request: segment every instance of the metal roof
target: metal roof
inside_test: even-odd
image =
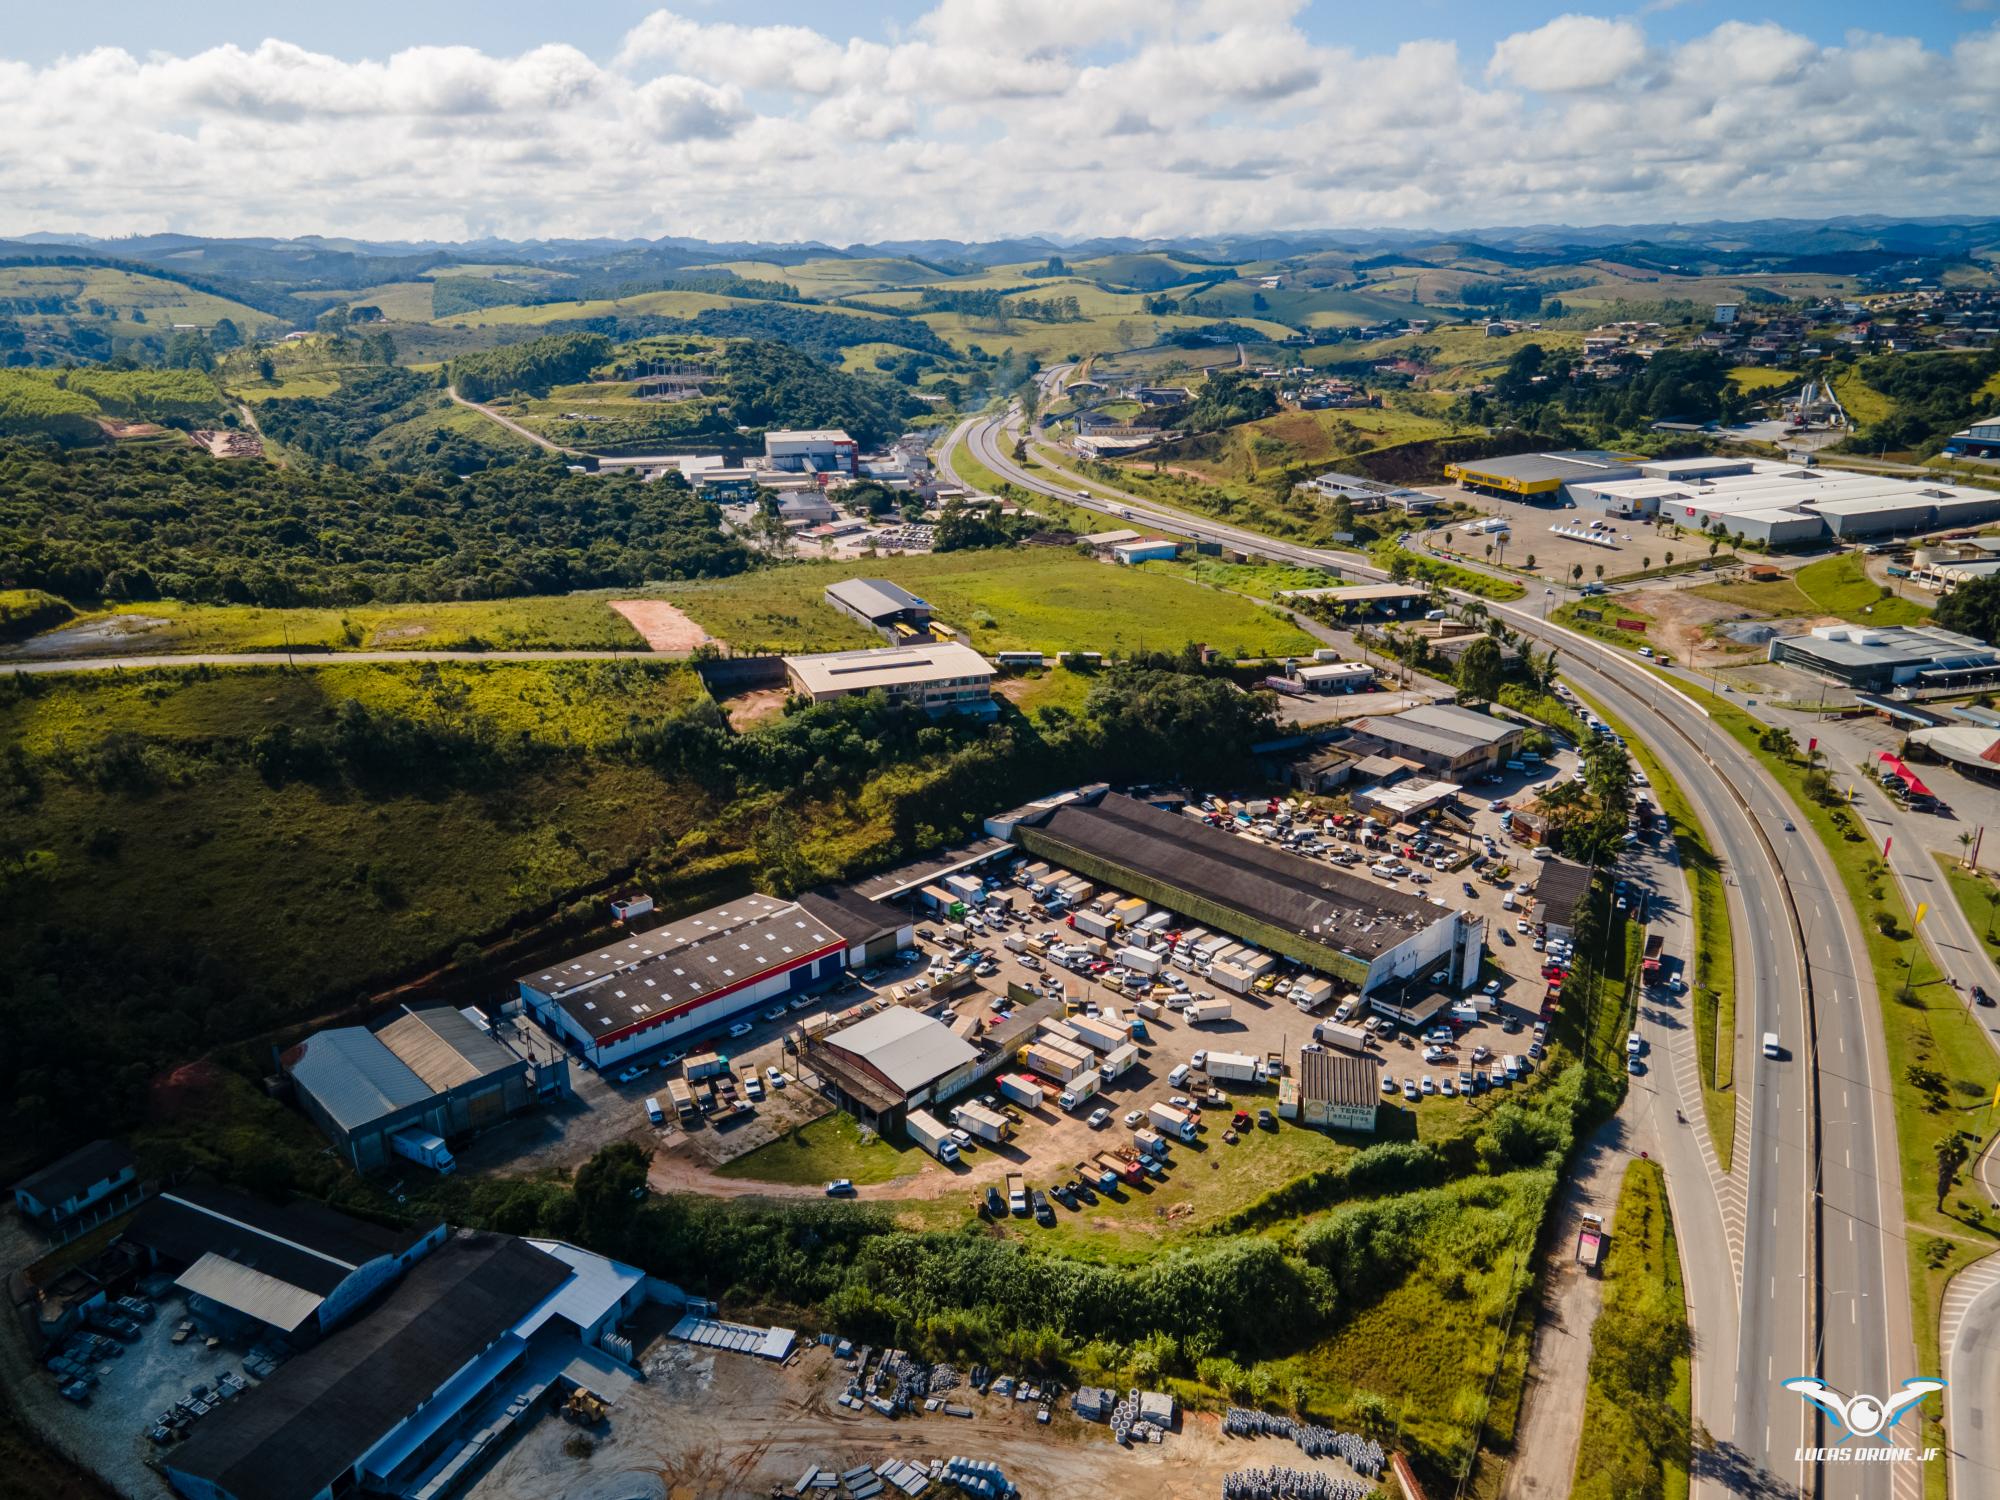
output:
[[[434,1091],[441,1093],[495,1074],[520,1069],[525,1065],[489,1034],[476,1027],[460,1011],[446,1004],[417,1009],[406,1007],[403,1014],[375,1033],[378,1040]]]
[[[1572,925],[1574,917],[1588,895],[1592,879],[1591,868],[1560,858],[1551,858],[1543,862],[1534,890],[1535,899],[1546,909],[1546,915],[1562,926]]]
[[[432,1098],[435,1090],[379,1038],[364,1027],[342,1027],[314,1033],[288,1055],[285,1065],[296,1087],[305,1091],[338,1126],[350,1132]]]
[[[559,1291],[529,1314],[514,1330],[520,1337],[529,1338],[552,1317],[560,1317],[580,1330],[591,1328],[646,1279],[644,1271],[558,1240],[530,1239],[529,1244],[569,1266],[572,1274]]]
[[[895,934],[910,923],[909,917],[898,909],[863,895],[853,886],[827,886],[799,894],[798,904],[852,946]]]
[[[202,1185],[187,1185],[159,1195],[141,1211],[127,1232],[128,1238],[169,1261],[190,1266],[211,1255],[258,1270],[272,1278],[323,1298],[364,1263],[402,1251],[422,1237],[423,1231],[399,1232],[364,1223],[319,1204],[301,1202],[280,1206],[225,1189]]]
[[[1639,472],[1624,456],[1598,450],[1575,450],[1518,455],[1465,461],[1458,466],[1467,474],[1478,477],[1495,476],[1521,483],[1532,483],[1553,480],[1582,482],[1595,478],[1604,479],[1637,477]]]
[[[889,580],[878,578],[857,578],[842,580],[827,586],[824,593],[829,597],[872,620],[912,611],[930,612],[928,603]]]
[[[1110,793],[1097,807],[1059,807],[1039,826],[1023,823],[1024,843],[1040,833],[1076,851],[1233,910],[1250,919],[1280,927],[1339,952],[1371,959],[1453,914],[1413,894],[1396,891],[1344,871],[1165,812],[1132,798]]]
[[[945,1025],[914,1010],[895,1006],[823,1039],[824,1044],[836,1046],[873,1066],[906,1094],[915,1091],[977,1058],[979,1052]]]
[[[990,680],[995,669],[975,651],[959,642],[951,641],[912,646],[870,648],[783,658],[786,665],[807,691],[814,694],[867,692],[871,689],[910,686],[962,678]]]
[[[98,1140],[79,1148],[18,1182],[14,1190],[27,1192],[39,1202],[52,1209],[82,1194],[99,1182],[113,1180],[134,1168],[134,1160],[128,1148],[116,1141]]]
[[[485,1350],[502,1338],[569,1279],[571,1268],[522,1239],[461,1235],[419,1262],[378,1309],[304,1354],[200,1427],[166,1462],[170,1471],[203,1480],[234,1500],[287,1500],[327,1490]]]
[[[174,1285],[289,1334],[315,1315],[325,1298],[278,1277],[210,1251],[184,1270]]]
[[[1348,1106],[1369,1106],[1377,1103],[1379,1090],[1378,1059],[1323,1049],[1302,1051],[1300,1055],[1299,1088],[1301,1099]]]

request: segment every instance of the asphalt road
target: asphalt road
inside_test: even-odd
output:
[[[1740,1129],[1736,1155],[1745,1180],[1740,1281],[1704,1273],[1716,1251],[1692,1248],[1708,1216],[1688,1217],[1688,1282],[1696,1340],[1697,1413],[1718,1442],[1717,1454],[1701,1466],[1700,1490],[1712,1494],[1797,1491],[1834,1497],[1887,1497],[1917,1466],[1837,1465],[1802,1463],[1797,1450],[1824,1442],[1817,1412],[1777,1383],[1811,1373],[1846,1393],[1890,1391],[1915,1370],[1901,1232],[1900,1175],[1878,1008],[1864,944],[1816,838],[1787,828],[1792,806],[1753,758],[1708,724],[1704,713],[1621,652],[1539,619],[1531,608],[1487,603],[1511,627],[1564,648],[1565,672],[1644,738],[1694,802],[1736,887],[1739,1029],[1736,1077],[1749,1091],[1747,1132]],[[1278,541],[1089,482],[1096,509],[1261,555],[1378,579],[1383,575],[1351,555]],[[962,438],[983,465],[1024,489],[1072,500],[1076,491],[1022,469],[1009,458],[1007,430],[1017,415],[970,419],[954,430],[945,454]],[[1691,1198],[1699,1173],[1668,1156],[1678,1205]],[[1766,1060],[1759,1041],[1766,1030],[1778,1034],[1781,1056]],[[1733,1326],[1734,1348],[1717,1343]]]

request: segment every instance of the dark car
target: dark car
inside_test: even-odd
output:
[[[1269,1131],[1275,1131],[1277,1127],[1277,1122],[1272,1112],[1267,1108],[1260,1108],[1258,1112],[1258,1124],[1260,1128]]]
[[[1994,998],[1981,986],[1975,984],[1972,988],[1972,997],[1975,1004],[1984,1007],[1992,1007],[1996,1004]]]
[[[1046,1193],[1037,1188],[1032,1194],[1033,1214],[1037,1221],[1045,1227],[1052,1227],[1055,1222],[1055,1214],[1051,1207]]]
[[[1005,1217],[1007,1211],[1005,1198],[997,1187],[989,1185],[985,1194],[985,1206],[989,1215],[996,1218]]]

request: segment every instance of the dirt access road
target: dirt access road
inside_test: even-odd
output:
[[[1309,1460],[1294,1444],[1273,1438],[1224,1438],[1214,1415],[1190,1415],[1160,1443],[1120,1449],[1106,1430],[1061,1410],[1047,1428],[1036,1424],[1030,1406],[957,1388],[950,1397],[975,1408],[971,1419],[921,1414],[891,1421],[872,1412],[852,1413],[833,1404],[847,1377],[825,1347],[814,1345],[787,1367],[777,1367],[748,1356],[661,1342],[644,1357],[647,1380],[626,1394],[596,1434],[596,1451],[581,1461],[563,1452],[564,1440],[578,1430],[545,1416],[470,1491],[469,1500],[573,1500],[586,1486],[620,1473],[657,1476],[677,1500],[770,1494],[775,1486],[790,1487],[809,1466],[847,1467],[899,1457],[915,1462],[960,1455],[995,1461],[1024,1496],[1091,1494],[1118,1500],[1213,1500],[1225,1475],[1238,1468],[1284,1465],[1354,1479],[1344,1463]]]

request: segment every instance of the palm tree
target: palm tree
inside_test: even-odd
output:
[[[1583,571],[1583,565],[1579,563],[1573,565],[1571,569],[1571,576],[1572,582],[1580,581]]]
[[[1530,553],[1525,556],[1525,566],[1527,570],[1532,571],[1536,565],[1536,561],[1535,554]]]
[[[1650,571],[1652,564],[1650,555],[1646,555],[1642,557],[1642,570]]]
[[[1975,836],[1969,831],[1958,834],[1957,839],[1962,851],[1961,865],[1969,867],[1970,863],[1970,851]]]
[[[1596,564],[1594,570],[1596,579],[1601,581],[1604,575],[1605,569],[1603,564]]]
[[[1671,567],[1674,561],[1675,554],[1673,550],[1668,550],[1664,552],[1664,565]]]

